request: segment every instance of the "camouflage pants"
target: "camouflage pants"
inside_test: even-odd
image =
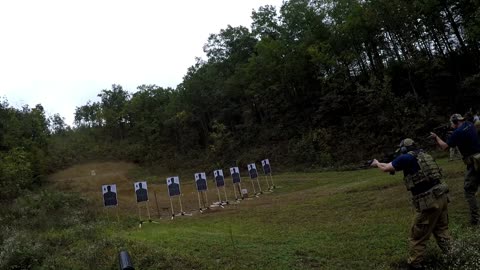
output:
[[[462,156],[461,155],[458,149],[458,147],[450,147],[449,150],[450,151],[449,160],[450,161],[461,159]]]
[[[477,193],[479,187],[480,181],[480,172],[475,171],[472,165],[468,166],[467,165],[467,169],[465,173],[464,192],[467,203],[469,204],[471,217],[471,223],[474,224],[479,222],[480,220],[479,208],[477,202],[475,194]]]
[[[436,240],[437,244],[443,252],[447,252],[449,248],[450,236],[448,229],[448,199],[446,195],[443,195],[436,199],[432,208],[422,211],[416,211],[411,229],[409,240],[409,257],[408,262],[411,266],[418,267],[423,263],[427,242],[432,234],[432,232]]]

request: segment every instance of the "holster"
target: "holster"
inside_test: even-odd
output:
[[[437,199],[443,196],[448,196],[449,189],[447,185],[442,183],[442,184],[437,185],[432,188],[426,192],[417,195],[412,197],[412,203],[416,210],[420,212],[434,207]]]
[[[480,172],[480,153],[476,153],[463,159],[464,163],[468,166],[473,166],[474,170],[478,172],[479,170]]]

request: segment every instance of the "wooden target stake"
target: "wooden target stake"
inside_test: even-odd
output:
[[[202,193],[204,193],[205,201],[204,200],[204,205],[205,205],[207,209],[211,209],[210,208],[208,197],[207,191],[206,190]]]
[[[259,177],[255,178],[259,188],[260,194],[263,194],[262,188],[261,187],[260,182],[258,178]]]
[[[202,212],[203,209],[202,208],[200,194],[200,193],[197,189],[197,195],[198,199],[199,207],[200,212]]]
[[[220,192],[218,186],[216,186],[217,192],[218,197],[220,205],[222,202],[222,198],[221,200]]]
[[[269,182],[268,179],[267,175],[265,175],[265,180],[267,184],[268,189],[271,190],[272,188],[272,187]]]
[[[118,210],[118,206],[114,208],[116,209],[117,222],[120,222],[119,211]]]
[[[253,189],[255,196],[257,194],[254,183],[253,179],[251,179],[251,181]]]
[[[151,221],[151,217],[149,207],[149,202],[147,199],[145,206],[146,204],[147,213],[150,223]]]
[[[274,183],[272,174],[270,172],[269,176],[270,175],[271,182],[274,189],[276,188],[275,184]]]
[[[183,210],[183,207],[181,199],[181,194],[178,196],[179,200],[179,201],[181,213],[182,216],[186,214],[185,213]]]
[[[239,182],[237,186],[238,190],[239,188],[240,197],[243,201],[244,197],[244,196],[241,191],[242,189],[241,182]]]
[[[141,213],[141,209],[139,203],[137,203],[137,207],[139,219],[140,224],[142,222]]]
[[[172,220],[175,216],[173,205],[173,203],[171,197],[169,196],[170,203],[171,207],[171,214],[172,216],[171,218]]]
[[[238,186],[237,183],[234,183],[233,186],[235,199],[238,200],[239,200],[237,196],[237,194],[236,190]]]
[[[225,186],[224,184],[223,189],[225,197],[225,200],[228,205],[229,203],[226,190]]]
[[[205,200],[204,195],[202,191],[198,191],[199,197],[199,202],[200,208],[202,211],[205,207],[206,209],[205,204]]]
[[[200,194],[202,204],[202,208],[206,209],[207,208],[206,205],[205,195],[205,191],[201,191]]]

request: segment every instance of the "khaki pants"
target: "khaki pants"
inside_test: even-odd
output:
[[[409,239],[410,250],[409,251],[410,255],[408,261],[409,264],[415,267],[421,266],[423,262],[426,249],[426,245],[432,233],[434,236],[438,245],[443,252],[447,252],[449,248],[450,236],[448,229],[448,200],[446,195],[442,195],[434,201],[432,208],[420,212],[416,210],[414,217]]]
[[[464,192],[466,200],[469,205],[471,217],[471,223],[474,224],[479,223],[480,219],[479,209],[476,198],[476,194],[478,190],[480,182],[480,172],[475,171],[472,165],[468,165],[465,173]]]

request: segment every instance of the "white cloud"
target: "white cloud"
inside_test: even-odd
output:
[[[195,57],[205,57],[202,48],[210,33],[217,33],[229,24],[235,26],[241,25],[250,26],[252,10],[266,4],[280,6],[283,0],[234,0],[134,1],[104,0],[64,1],[37,1],[0,1],[0,96],[6,96],[12,105],[21,105],[25,103],[33,106],[40,102],[50,114],[59,113],[71,124],[75,107],[85,104],[89,100],[95,100],[100,90],[110,88],[111,84],[121,84],[126,89],[133,92],[139,84],[155,84],[165,87],[175,87],[182,79],[188,67],[195,63]]]

